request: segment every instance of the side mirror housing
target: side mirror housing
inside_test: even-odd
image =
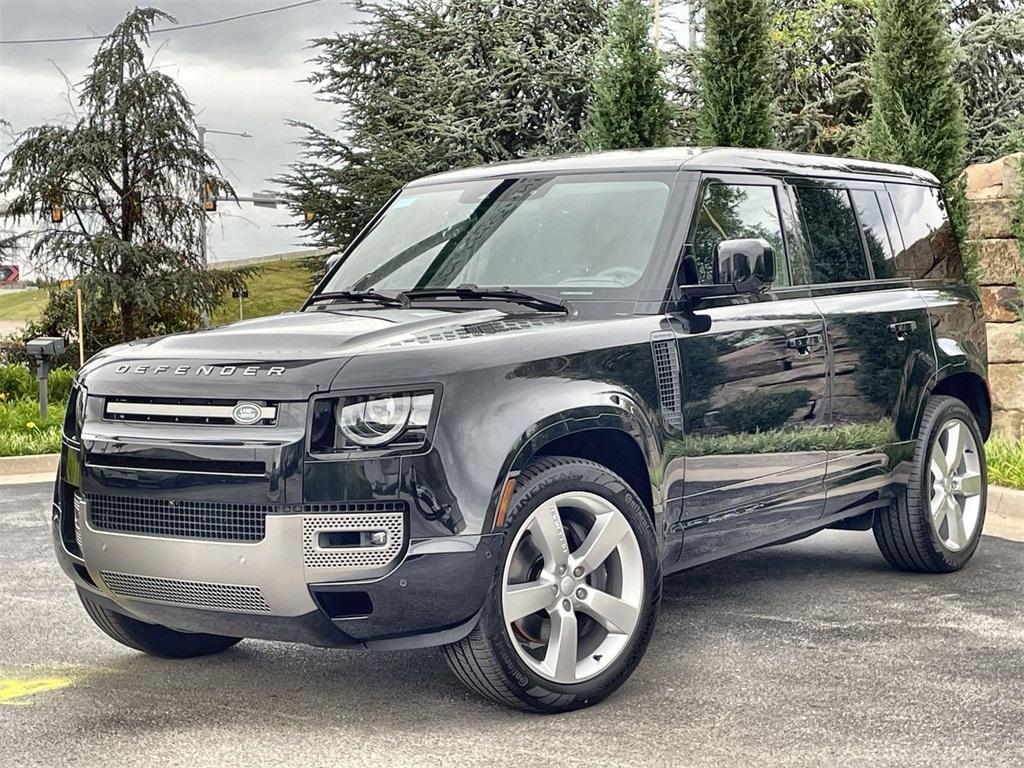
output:
[[[758,293],[770,286],[775,276],[774,253],[769,243],[763,239],[748,238],[721,241],[717,246],[714,268],[714,283],[719,284],[733,285],[738,293]]]
[[[688,265],[687,259],[693,260],[692,252],[684,256],[684,274],[692,273],[695,277],[687,277],[687,283],[679,287],[684,298],[697,303],[711,297],[761,293],[770,287],[775,277],[774,251],[766,240],[758,238],[723,240],[716,248],[712,284],[695,284],[696,264]]]

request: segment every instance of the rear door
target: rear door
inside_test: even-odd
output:
[[[799,179],[790,186],[804,235],[809,261],[808,283],[814,302],[825,318],[830,357],[829,442],[826,516],[848,515],[887,503],[890,484],[911,454],[914,422],[922,388],[933,369],[934,355],[926,305],[907,277],[900,277],[894,267],[894,254],[902,248],[891,202],[883,185],[868,182]]]
[[[781,538],[815,524],[824,508],[822,488],[827,456],[820,441],[827,424],[827,366],[824,322],[807,288],[792,286],[789,245],[783,223],[793,216],[782,183],[767,177],[724,174],[703,177],[696,214],[687,242],[693,260],[681,270],[683,282],[711,283],[715,246],[724,239],[763,238],[771,244],[776,257],[776,281],[765,294],[727,297],[706,301],[695,312],[711,320],[709,329],[695,334],[691,320],[679,312],[676,339],[681,385],[683,437],[669,449],[683,457],[685,481],[670,471],[669,495],[682,500],[683,560],[690,565]]]

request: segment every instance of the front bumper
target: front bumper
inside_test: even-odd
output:
[[[266,515],[263,539],[250,542],[209,540],[112,532],[95,527],[86,505],[65,502],[78,492],[63,481],[64,491],[54,500],[53,537],[61,566],[78,587],[98,596],[107,607],[140,620],[181,630],[239,637],[302,642],[315,645],[399,648],[433,645],[455,641],[472,629],[490,584],[501,541],[500,535],[451,536],[397,541],[392,537],[376,561],[369,562],[366,549],[352,549],[339,560],[337,550],[317,547],[318,534],[323,531],[377,530],[394,522],[394,517],[381,512],[325,514],[321,504],[316,509]],[[393,526],[388,533],[401,538],[403,529]],[[391,558],[380,566],[381,556]],[[74,544],[67,535],[74,530]]]

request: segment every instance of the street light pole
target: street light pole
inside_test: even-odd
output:
[[[253,138],[252,134],[245,131],[240,132],[211,129],[203,125],[197,125],[197,132],[200,149],[205,151],[205,138],[207,133],[234,136],[245,138]],[[200,225],[200,252],[201,266],[204,271],[208,268],[208,255],[206,211],[203,209]],[[205,328],[209,326],[209,312],[204,308],[201,313],[201,327]]]

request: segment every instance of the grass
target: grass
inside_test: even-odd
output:
[[[988,461],[988,478],[990,483],[1007,487],[1024,490],[1024,439],[1014,441],[1006,438],[998,437],[993,437],[986,443],[986,453]]]
[[[60,447],[62,423],[65,409],[63,404],[55,404],[49,408],[47,419],[40,419],[38,409],[38,402],[30,397],[16,400],[0,400],[0,456],[19,456],[59,452]]]
[[[4,290],[0,291],[0,320],[9,321],[32,321],[39,318],[47,302],[47,291],[43,289],[33,288],[28,290],[14,291]]]
[[[297,310],[312,291],[309,283],[310,273],[301,267],[300,260],[284,260],[260,265],[261,272],[250,280],[248,285],[249,297],[244,300],[244,318],[251,318],[267,316],[290,310]],[[234,322],[239,319],[238,300],[231,297],[229,292],[223,304],[214,311],[211,319],[216,325]]]
[[[248,282],[249,298],[244,300],[244,318],[253,318],[276,314],[284,311],[298,309],[311,292],[309,272],[303,269],[299,259],[291,259],[262,264],[260,273]],[[47,291],[43,289],[29,289],[22,291],[0,291],[0,320],[11,321],[31,321],[39,318],[47,302]],[[213,312],[212,321],[218,325],[238,321],[238,300],[233,298],[227,292],[223,303]]]

